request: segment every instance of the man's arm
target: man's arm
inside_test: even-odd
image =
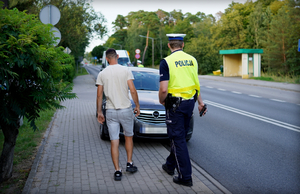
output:
[[[168,82],[170,81],[162,81],[160,82],[159,95],[159,102],[163,105],[165,104],[165,100],[168,94]]]
[[[132,79],[131,79],[127,80],[127,81],[130,91],[132,98],[135,104],[134,112],[136,117],[139,116],[140,112],[140,108],[138,96],[137,92]]]
[[[98,116],[97,119],[99,123],[103,124],[103,123],[105,120],[102,110],[103,94],[103,85],[98,85],[97,90],[97,112]]]

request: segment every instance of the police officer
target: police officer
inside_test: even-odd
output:
[[[140,67],[144,67],[144,66],[140,60],[137,60],[137,66]]]
[[[191,164],[186,142],[186,137],[189,127],[190,120],[194,110],[195,101],[198,101],[198,108],[199,112],[205,107],[200,94],[200,86],[198,76],[198,65],[196,59],[182,50],[184,46],[183,38],[186,34],[166,34],[169,38],[168,46],[172,53],[167,57],[160,61],[160,78],[159,99],[160,103],[164,105],[166,109],[166,121],[168,134],[171,144],[170,155],[166,158],[166,163],[162,165],[163,170],[167,172],[170,175],[174,175],[175,168],[177,169],[178,175],[173,177],[173,182],[180,185],[189,186],[193,186],[192,177],[192,171]]]

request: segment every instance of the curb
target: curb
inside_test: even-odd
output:
[[[58,111],[56,111],[53,116],[51,121],[44,135],[40,145],[39,147],[33,163],[28,177],[26,181],[25,185],[22,191],[22,194],[28,194],[30,191],[32,187],[33,180],[36,174],[44,149],[46,143],[48,139],[48,137],[52,129],[53,124],[56,118],[57,112]]]
[[[230,194],[232,193],[228,190],[216,180],[203,169],[201,167],[191,160],[191,164],[193,168],[199,172],[201,174],[216,187],[223,193],[226,194]]]

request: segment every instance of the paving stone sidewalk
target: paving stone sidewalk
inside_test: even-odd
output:
[[[93,78],[89,75],[79,76],[74,80],[74,85],[73,92],[77,93],[78,99],[68,100],[62,103],[66,108],[57,111],[45,135],[44,141],[42,142],[23,191],[23,193],[90,193],[134,193],[138,194],[143,193],[181,193],[223,193],[218,190],[210,189],[207,185],[211,183],[201,176],[197,170],[193,167],[193,180],[194,186],[190,187],[181,186],[173,183],[172,177],[163,171],[161,167],[168,155],[168,151],[160,142],[142,141],[134,142],[133,161],[138,168],[138,172],[133,174],[126,173],[125,169],[126,161],[126,153],[124,145],[124,141],[120,141],[120,163],[123,169],[123,174],[122,181],[114,181],[113,176],[114,169],[110,153],[110,142],[99,139],[99,124],[96,119],[95,115],[96,111],[96,89]]]

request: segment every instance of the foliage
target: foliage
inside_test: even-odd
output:
[[[97,58],[100,63],[100,60],[102,57],[104,51],[106,50],[105,47],[104,47],[100,45],[95,47],[94,47],[91,53],[93,57],[97,57]]]
[[[34,159],[36,153],[39,147],[39,145],[43,138],[43,136],[55,112],[55,109],[49,109],[51,110],[41,111],[40,118],[37,119],[36,124],[39,129],[38,131],[33,131],[30,126],[30,124],[26,118],[24,119],[23,124],[19,129],[19,133],[14,152],[14,160],[13,165],[14,165],[12,178],[5,182],[1,183],[0,188],[0,193],[8,193],[21,194],[32,166]],[[0,131],[0,150],[4,149],[3,148],[4,138],[2,131]]]
[[[265,45],[266,49],[265,52],[264,59],[268,64],[272,64],[268,70],[271,73],[281,72],[285,75],[290,74],[300,75],[300,68],[299,66],[300,60],[300,55],[297,51],[297,40],[300,38],[298,33],[300,29],[300,11],[294,8],[295,4],[291,4],[293,5],[289,7],[287,3],[278,10],[277,14],[273,16],[269,26],[268,33],[270,38],[265,40]]]
[[[28,15],[24,12],[20,12],[16,9],[12,10],[0,10],[2,17],[0,27],[1,31],[0,39],[1,43],[0,52],[1,59],[0,80],[0,84],[3,86],[0,91],[1,99],[1,124],[16,125],[16,119],[15,114],[19,116],[26,116],[32,124],[35,129],[34,120],[39,117],[39,111],[52,107],[61,108],[61,105],[56,100],[63,100],[75,97],[74,94],[68,93],[72,90],[62,81],[71,81],[74,76],[74,59],[63,53],[62,48],[53,46],[53,34],[49,33],[51,25],[44,25],[33,15]]]
[[[0,159],[0,183],[9,179],[12,175],[13,158],[16,141],[19,132],[20,122],[20,118],[26,117],[30,123],[31,127],[35,130],[37,129],[35,122],[40,116],[41,111],[53,108],[64,108],[60,105],[60,101],[75,98],[75,94],[71,93],[72,87],[67,81],[72,81],[74,76],[74,58],[64,53],[62,47],[54,47],[55,42],[53,33],[50,32],[51,24],[45,25],[38,20],[35,15],[30,14],[28,15],[24,12],[19,12],[16,8],[12,10],[4,9],[0,9],[0,78],[0,101],[0,127],[5,137],[5,139]]]
[[[154,38],[154,53],[155,65],[159,64],[160,60],[170,54],[170,52],[167,46],[168,40],[165,34],[172,33],[186,33],[184,50],[194,56],[199,61],[199,74],[206,74],[218,69],[222,64],[222,56],[219,55],[219,50],[240,49],[263,49],[262,60],[262,72],[279,72],[283,74],[300,75],[300,54],[297,50],[297,40],[300,39],[299,33],[300,29],[300,16],[299,1],[289,0],[248,0],[244,4],[232,2],[224,12],[218,12],[216,16],[206,15],[200,11],[195,14],[187,13],[182,13],[180,9],[169,12],[159,9],[155,12],[148,12],[141,10],[135,12],[131,12],[126,16],[118,15],[114,23],[116,31],[107,41],[103,46],[119,48],[113,44],[121,44],[124,49],[132,53],[137,49],[141,50],[140,56],[145,56],[144,65],[149,66],[152,64],[152,41],[148,39],[148,48],[144,50],[147,40],[139,35],[145,36],[149,30],[149,37]],[[134,55],[131,54],[131,61],[135,60]]]
[[[49,4],[56,6],[59,10],[61,14],[61,17],[59,21],[55,26],[61,33],[61,40],[58,46],[68,47],[71,51],[71,55],[74,56],[76,61],[82,56],[84,55],[85,48],[89,45],[90,39],[94,36],[101,38],[107,33],[107,27],[103,24],[105,24],[106,20],[103,15],[99,12],[95,12],[93,8],[89,3],[89,0],[77,0],[75,1],[65,0],[10,0],[10,8],[16,8],[21,11],[27,10],[28,13],[38,16],[41,9],[45,6]]]

